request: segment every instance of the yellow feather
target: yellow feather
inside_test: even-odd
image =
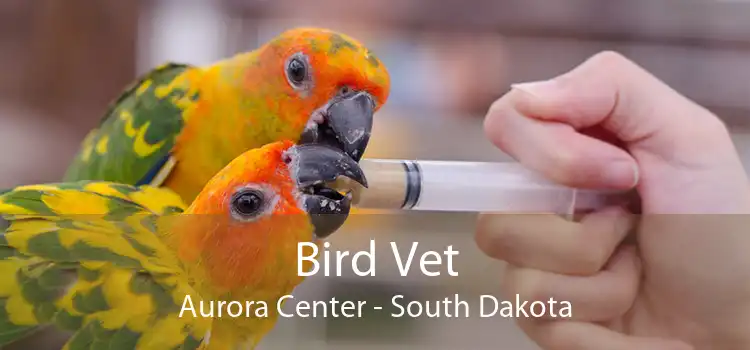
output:
[[[152,84],[154,82],[148,78],[147,80],[143,81],[141,85],[136,89],[136,96],[141,95],[147,91]]]
[[[152,154],[161,148],[165,141],[165,139],[155,144],[150,144],[145,141],[145,135],[151,123],[146,121],[140,128],[137,128],[137,133],[133,140],[133,146],[134,150],[138,155],[142,157],[146,157]]]
[[[74,315],[79,316],[84,315],[74,307],[73,298],[76,292],[83,292],[89,290],[95,285],[91,282],[80,280],[77,283],[70,287],[67,294],[62,297],[55,303],[58,308],[66,311]]]
[[[109,269],[103,288],[104,295],[111,309],[97,314],[97,319],[101,320],[104,327],[110,329],[115,329],[120,328],[126,325],[133,331],[141,332],[145,331],[149,328],[155,307],[151,298],[145,294],[138,295],[131,292],[129,285],[132,275],[131,271],[116,269]]]
[[[38,184],[34,184],[36,185],[22,185],[14,188],[13,190],[16,191],[39,191],[43,192],[48,191],[55,191],[59,190],[59,187],[52,185]]]
[[[9,320],[17,325],[33,325],[37,323],[37,320],[34,314],[33,306],[23,299],[20,295],[20,290],[18,294],[9,298],[6,303],[6,311],[8,312]]]
[[[88,191],[102,194],[103,195],[125,199],[129,199],[123,193],[113,188],[110,183],[100,182],[92,182],[87,184],[82,188],[86,191]]]
[[[171,314],[160,319],[149,329],[144,332],[139,340],[137,345],[139,349],[166,349],[175,347],[183,342],[183,337],[178,337],[168,338],[164,335],[169,335],[182,334],[186,324],[185,319],[180,318],[177,314]]]
[[[23,266],[27,264],[22,261],[15,259],[6,259],[4,260],[0,260],[0,276],[13,276]],[[0,296],[6,296],[11,295],[18,292],[18,286],[16,282],[11,279],[2,278],[0,281]]]
[[[37,323],[32,304],[28,303],[21,295],[20,285],[14,279],[2,278],[0,281],[0,296],[5,297],[9,297],[6,302],[5,308],[11,322],[17,325],[33,325]],[[20,268],[28,264],[28,261],[14,259],[0,260],[0,276],[14,276]]]
[[[137,260],[141,254],[124,241],[123,238],[113,235],[103,235],[98,232],[92,232],[88,230],[70,229],[59,229],[58,232],[61,244],[66,248],[70,248],[77,242],[84,242],[91,246],[104,248],[118,255]]]
[[[7,213],[12,213],[16,215],[30,215],[37,214],[33,211],[31,211],[16,205],[7,203],[0,201],[0,212]]]
[[[80,215],[93,214],[104,214],[108,212],[108,206],[111,200],[101,196],[76,190],[59,190],[47,193],[42,196],[42,202],[46,205],[53,211],[57,213],[68,213]]]
[[[109,139],[109,137],[105,135],[100,138],[96,145],[95,149],[98,154],[102,155],[106,153]]]
[[[12,235],[6,236],[9,245],[24,253],[27,249],[27,244],[29,239],[43,233],[57,230],[59,227],[54,221],[38,220],[32,220],[34,221],[23,222],[19,222],[12,227],[13,233]]]
[[[82,143],[82,154],[81,159],[85,162],[87,162],[90,158],[93,148],[93,139],[96,137],[97,133],[97,129],[94,129],[87,134]]]
[[[130,195],[133,200],[154,212],[159,213],[163,212],[168,207],[174,207],[181,208],[185,207],[185,204],[181,197],[175,193],[154,187],[146,186],[140,187],[141,191],[135,192]]]
[[[128,137],[134,137],[138,131],[134,128],[133,123],[133,114],[128,111],[124,110],[119,113],[119,118],[125,121],[124,131]]]
[[[137,128],[133,125],[134,119],[132,113],[128,111],[124,110],[119,113],[119,118],[124,121],[124,131],[127,136],[133,138],[133,149],[139,156],[144,157],[151,155],[163,145],[165,141],[163,140],[156,144],[152,145],[145,141],[145,135],[151,123],[147,122]]]

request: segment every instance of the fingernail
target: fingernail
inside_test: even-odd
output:
[[[525,82],[523,83],[511,84],[512,89],[518,90],[536,97],[554,92],[558,89],[558,87],[555,80],[542,80],[544,81]]]
[[[607,167],[603,175],[606,181],[613,186],[625,188],[629,189],[635,187],[639,181],[639,170],[636,163],[632,160],[622,159],[624,160],[615,160],[609,165]]]

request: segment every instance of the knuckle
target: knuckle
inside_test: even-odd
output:
[[[490,215],[480,215],[477,221],[477,224],[475,232],[475,242],[480,250],[484,253],[489,256],[494,257],[493,241],[495,240],[495,236],[497,236],[497,231],[492,223],[493,219]]]
[[[705,110],[705,116],[702,123],[701,128],[706,135],[717,136],[723,138],[728,137],[730,133],[726,123],[721,119],[714,114],[707,110]]]
[[[616,51],[610,50],[606,50],[596,54],[589,59],[589,64],[606,69],[619,68],[629,67],[633,65],[632,61],[622,54]]]
[[[500,115],[502,113],[498,113],[504,108],[504,104],[502,96],[501,98],[496,99],[489,107],[487,115],[490,116]]]
[[[611,319],[625,315],[632,306],[632,300],[636,297],[630,293],[625,292],[621,292],[615,295],[606,305],[603,314],[607,316],[600,317],[604,320],[607,319]]]
[[[580,178],[582,169],[581,164],[582,159],[580,155],[563,146],[549,152],[549,158],[546,163],[552,165],[550,168],[555,170],[550,175],[553,180],[566,183],[573,179]]]
[[[609,249],[602,245],[591,245],[582,250],[578,256],[578,263],[576,267],[576,271],[577,273],[589,276],[598,273],[603,267],[609,259],[610,253]]]
[[[561,168],[566,172],[573,172],[576,168],[575,166],[580,158],[575,152],[571,152],[568,148],[557,148],[555,151],[550,153],[551,158],[550,161],[554,162],[555,166]]]
[[[497,99],[491,106],[483,122],[483,130],[485,135],[493,144],[502,149],[506,146],[505,141],[504,132],[506,129],[506,123],[505,103],[501,101],[503,99]]]
[[[513,297],[518,296],[524,300],[528,300],[531,302],[545,299],[543,284],[543,274],[541,271],[524,268],[509,268],[507,271],[504,279],[505,293],[507,297]]]
[[[485,254],[491,256],[491,248],[490,250],[491,243],[490,232],[485,224],[482,224],[487,220],[481,217],[478,221],[477,227],[475,231],[475,242],[480,250]]]
[[[632,224],[630,216],[620,208],[610,208],[590,215],[584,218],[581,223],[581,230],[578,236],[579,241],[587,243],[579,245],[578,257],[577,272],[587,275],[592,275],[598,273],[609,261],[615,249],[626,235]]]
[[[475,240],[478,247],[483,253],[493,258],[513,262],[515,257],[514,249],[515,243],[513,227],[503,215],[499,214],[490,215],[486,214],[480,216],[477,222],[477,226],[475,236]]]

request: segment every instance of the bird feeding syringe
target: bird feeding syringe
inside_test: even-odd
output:
[[[368,189],[346,178],[340,178],[333,184],[339,191],[352,191],[352,202],[355,207],[366,209],[389,209],[470,212],[556,213],[567,213],[591,211],[610,205],[625,205],[632,197],[629,192],[616,192],[569,188],[554,183],[517,163],[507,162],[478,162],[366,159],[359,162],[367,178]]]

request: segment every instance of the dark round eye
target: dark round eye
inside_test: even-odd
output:
[[[290,82],[296,85],[300,85],[306,80],[308,75],[307,64],[300,58],[295,57],[290,60],[287,67],[287,75]]]
[[[338,93],[341,96],[346,96],[350,95],[353,91],[351,87],[347,85],[343,85],[345,86],[340,87]]]
[[[235,194],[231,203],[233,212],[244,218],[250,218],[256,216],[261,213],[264,207],[264,197],[263,193],[255,189],[244,189]]]

